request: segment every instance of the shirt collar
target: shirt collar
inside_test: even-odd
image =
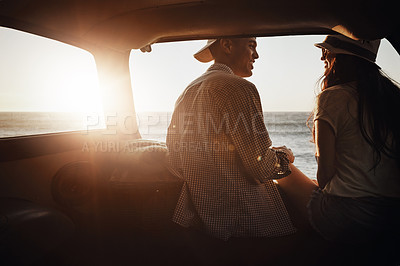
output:
[[[230,74],[234,74],[234,73],[227,65],[220,63],[215,63],[209,67],[207,71],[222,71]]]

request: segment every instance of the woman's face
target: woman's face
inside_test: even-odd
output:
[[[327,49],[323,48],[322,49],[322,53],[321,60],[324,61],[324,66],[325,70],[324,75],[327,75],[329,71],[331,68],[333,61],[335,57],[335,54],[330,52]]]

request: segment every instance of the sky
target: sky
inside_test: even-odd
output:
[[[91,112],[101,112],[101,94],[99,89],[96,68],[93,56],[87,51],[48,39],[0,27],[0,111]],[[312,45],[317,42],[321,42],[325,36],[300,36],[257,38],[259,58],[254,65],[253,76],[247,79],[255,84],[259,91],[264,111],[312,111],[315,96],[318,91],[317,82],[323,72],[320,50]],[[132,50],[130,60],[130,68],[135,107],[137,112],[152,111],[172,111],[176,99],[189,83],[204,72],[211,64],[198,63],[192,55],[204,45],[206,40],[198,41],[156,44],[152,46],[152,53],[143,53],[138,50]],[[387,41],[383,39],[378,56],[377,63],[395,80],[400,81],[400,57]]]

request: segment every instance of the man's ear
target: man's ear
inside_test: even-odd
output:
[[[231,54],[232,50],[232,45],[233,43],[231,39],[221,39],[220,41],[220,45],[222,49],[222,51],[226,54]]]

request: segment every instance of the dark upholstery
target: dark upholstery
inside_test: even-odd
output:
[[[42,206],[26,200],[13,198],[0,198],[0,265],[11,265],[30,264],[45,255],[73,235],[74,230],[74,226],[70,219],[60,212],[56,210]]]

